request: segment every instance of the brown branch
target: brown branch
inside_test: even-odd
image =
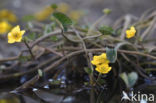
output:
[[[16,57],[11,57],[2,59],[1,58],[0,63],[4,62],[17,60],[19,57],[20,56],[14,56]]]
[[[0,76],[0,80],[6,80],[19,77],[24,75],[32,73],[38,70],[38,68],[43,68],[41,67],[45,66],[50,63],[54,61],[55,60],[59,59],[59,56],[55,56],[57,57],[53,57],[44,62],[40,64],[36,67],[35,68],[31,68],[27,71],[15,73],[11,74],[3,75]]]
[[[73,57],[73,56],[78,55],[86,52],[84,51],[86,50],[78,50],[80,51],[76,51],[68,54],[62,58],[58,60],[49,66],[44,69],[43,72],[48,72],[53,69],[55,69],[53,68],[59,65],[68,58]],[[27,88],[39,80],[36,79],[39,79],[39,75],[34,76],[31,80],[30,80],[23,84],[23,85],[16,89],[17,91],[22,89]],[[117,50],[119,51],[117,52],[129,54],[134,54],[143,56],[150,57],[154,59],[156,59],[156,57],[154,56],[153,56],[146,54],[134,51],[121,50]],[[103,49],[88,49],[85,51],[93,53],[100,52],[104,52],[107,50]]]
[[[145,30],[141,36],[141,40],[143,40],[145,37],[146,36],[150,34],[149,32],[151,31],[154,26],[156,22],[156,17],[154,17],[154,18],[150,24],[150,26]]]
[[[125,37],[125,34],[126,30],[128,27],[131,21],[131,16],[130,15],[126,15],[125,17],[124,28],[122,30],[120,38],[122,41]]]
[[[12,57],[1,59],[0,58],[0,63],[7,62],[7,61],[11,61],[18,60],[20,56],[21,56],[23,52],[27,51],[28,50],[24,50],[22,51],[17,55],[19,56]]]
[[[33,47],[37,44],[46,39],[54,35],[57,35],[62,33],[62,31],[61,30],[57,30],[57,31],[52,32],[48,34],[46,34],[37,39],[35,39],[37,40],[33,42],[30,47],[32,48]],[[74,33],[71,31],[67,31],[69,32],[63,32],[66,33]]]
[[[56,35],[61,33],[61,30],[57,30],[57,31],[49,33],[49,34],[44,35],[37,39],[35,39],[37,40],[33,42],[30,47],[32,48],[33,47],[40,42],[46,39],[51,36]]]
[[[26,40],[24,40],[24,43],[28,49],[31,56],[33,60],[35,60],[35,56],[34,56],[30,47]]]

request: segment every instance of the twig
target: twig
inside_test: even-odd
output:
[[[120,38],[122,39],[120,40],[123,40],[125,36],[126,29],[127,29],[131,21],[131,16],[130,15],[126,15],[125,18],[124,26],[122,30]]]
[[[35,56],[33,54],[31,49],[26,40],[22,40],[24,41],[24,43],[28,49],[30,54],[31,55],[33,60],[35,60]]]
[[[62,31],[60,30],[56,30],[56,31],[46,34],[37,39],[35,39],[37,40],[33,42],[30,47],[32,48],[33,47],[37,44],[50,37],[54,35],[57,35],[62,33]],[[63,32],[65,33],[69,33],[69,34],[74,32],[70,31],[67,31],[69,32]]]
[[[43,68],[41,67],[45,66],[50,63],[60,58],[58,57],[60,56],[55,56],[57,57],[53,57],[42,63],[38,65],[38,66],[34,68],[30,68],[29,70],[22,72],[14,73],[5,75],[1,75],[0,78],[0,80],[6,80],[19,77],[24,75],[32,73],[38,70],[38,68]]]
[[[141,68],[143,67],[141,67],[132,61],[125,55],[122,53],[120,54],[129,62],[133,65],[134,65],[135,68],[139,74],[143,77],[149,79],[153,79],[149,77],[142,72],[143,71],[145,71]],[[141,70],[142,70],[142,71],[141,72]]]
[[[4,62],[17,60],[19,57],[20,56],[14,56],[16,57],[11,57],[3,59],[0,60],[0,63]]]
[[[75,31],[75,32],[77,36],[80,40],[82,42],[83,48],[85,52],[87,60],[88,65],[90,68],[91,69],[93,69],[91,63],[90,64],[91,59],[88,54],[86,45],[79,33],[75,30],[75,28],[72,29]],[[91,73],[90,76],[90,84],[93,85],[93,73]],[[92,70],[92,71],[93,71],[94,70]]]
[[[64,38],[69,41],[73,43],[78,43],[82,41],[77,40],[73,40],[67,36],[65,34],[63,28],[61,33]]]
[[[21,56],[23,52],[27,51],[28,50],[24,50],[22,51],[17,55],[19,56],[12,57],[1,59],[0,58],[0,63],[7,62],[7,61],[11,61],[18,60],[20,56]]]
[[[80,51],[76,51],[68,54],[62,58],[58,60],[49,66],[44,69],[43,72],[48,72],[54,68],[55,67],[59,65],[68,58],[69,58],[82,53],[86,53],[85,52],[85,50],[78,50]],[[38,81],[39,77],[39,75],[34,76],[31,80],[30,80],[23,84],[23,85],[16,89],[17,91],[21,89],[27,88],[33,84]],[[156,57],[154,56],[153,56],[146,54],[134,51],[120,50],[118,50],[118,52],[123,53],[131,54],[135,54],[143,56],[150,57],[154,59],[156,59]],[[103,49],[87,49],[86,51],[89,52],[93,53],[100,52],[104,52],[107,50]]]
[[[52,53],[57,55],[61,57],[63,57],[63,54],[56,51],[50,48],[45,47],[41,46],[39,47],[41,47]]]
[[[44,35],[37,39],[35,39],[37,40],[33,42],[30,47],[32,48],[34,46],[40,42],[46,39],[51,36],[56,35],[61,33],[61,30],[57,30],[57,31],[49,33],[49,34]]]
[[[90,35],[93,30],[95,27],[96,26],[107,16],[105,15],[102,16],[98,19],[95,21],[96,22],[92,24],[88,31],[87,35]]]
[[[143,40],[147,34],[151,34],[149,32],[151,31],[156,22],[156,18],[155,16],[152,22],[151,22],[149,27],[144,31],[140,38],[142,39],[140,40]]]

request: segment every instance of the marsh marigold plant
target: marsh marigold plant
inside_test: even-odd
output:
[[[8,22],[4,21],[3,21],[1,22],[0,23],[0,34],[4,34],[8,32],[11,28],[11,26]]]
[[[36,13],[35,16],[35,18],[39,21],[44,21],[45,20],[53,13],[54,9],[49,6],[46,7],[42,10],[41,11]]]
[[[109,65],[109,60],[107,58],[106,53],[102,53],[102,54],[98,56],[94,56],[92,61],[91,62],[92,64],[96,66],[95,70],[102,74],[107,74],[111,69],[111,67]]]
[[[22,37],[25,32],[25,30],[20,30],[20,26],[18,25],[12,29],[11,32],[8,33],[8,43],[10,43],[21,42],[22,41]]]
[[[69,13],[69,17],[74,20],[77,21],[80,19],[83,14],[83,12],[79,10],[74,10]]]
[[[66,3],[59,3],[58,6],[57,11],[61,12],[66,14],[69,10],[70,8],[70,6]]]
[[[136,32],[136,30],[134,26],[131,26],[129,30],[126,30],[126,38],[129,38],[127,39],[134,37]]]
[[[0,20],[5,20],[11,22],[16,22],[17,20],[17,19],[16,15],[12,12],[6,9],[4,9],[0,11]]]

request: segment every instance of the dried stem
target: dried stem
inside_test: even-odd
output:
[[[31,49],[26,40],[22,40],[24,41],[24,43],[28,49],[30,54],[31,55],[33,60],[35,60],[35,56],[33,54]]]

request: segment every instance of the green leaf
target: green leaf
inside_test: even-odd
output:
[[[38,69],[38,74],[41,78],[43,75],[43,73],[41,69]]]
[[[22,17],[22,21],[26,22],[34,20],[36,18],[32,15],[27,15]]]
[[[51,8],[56,9],[58,8],[57,4],[51,4]]]
[[[126,73],[121,73],[120,76],[123,80],[128,88],[129,88],[133,87],[138,79],[138,74],[136,72],[132,72],[127,75]]]
[[[106,52],[107,58],[111,63],[115,63],[115,62],[117,58],[117,50],[115,49],[106,48]]]
[[[24,41],[29,42],[29,40],[28,36],[24,36],[22,40],[22,41],[26,40]]]
[[[64,14],[60,12],[54,12],[53,15],[62,25],[65,31],[67,30],[67,27],[73,24],[72,20],[67,16]]]
[[[0,73],[1,71],[6,69],[6,66],[5,65],[1,65],[0,68]]]
[[[30,33],[27,37],[29,38],[27,39],[35,40],[36,34],[34,32]]]
[[[114,35],[115,33],[115,32],[112,27],[106,26],[102,26],[98,29],[99,31],[100,32],[104,35]]]
[[[121,79],[125,82],[126,86],[129,87],[129,83],[127,74],[125,72],[120,74]]]
[[[44,34],[47,34],[53,31],[56,25],[54,24],[56,23],[53,23],[45,25],[44,32]]]
[[[53,80],[55,81],[51,81],[50,84],[54,85],[58,85],[61,84],[61,80]]]
[[[52,29],[50,25],[46,25],[44,30],[44,34],[48,34],[48,33],[52,32]]]
[[[106,82],[104,79],[100,78],[100,80],[99,78],[97,82],[100,84],[105,84]]]
[[[57,36],[51,36],[50,39],[55,42],[59,40],[58,39]]]
[[[91,74],[93,72],[92,69],[91,69],[87,67],[84,68],[84,69],[86,73]]]
[[[133,87],[138,79],[138,74],[136,72],[132,72],[128,74],[129,87]]]
[[[29,61],[31,58],[31,56],[20,56],[19,59],[19,61],[24,62]]]
[[[111,9],[107,8],[103,9],[104,14],[108,14],[107,15],[111,13]]]
[[[26,24],[27,29],[32,29],[34,26],[32,22],[27,22],[27,26]]]

